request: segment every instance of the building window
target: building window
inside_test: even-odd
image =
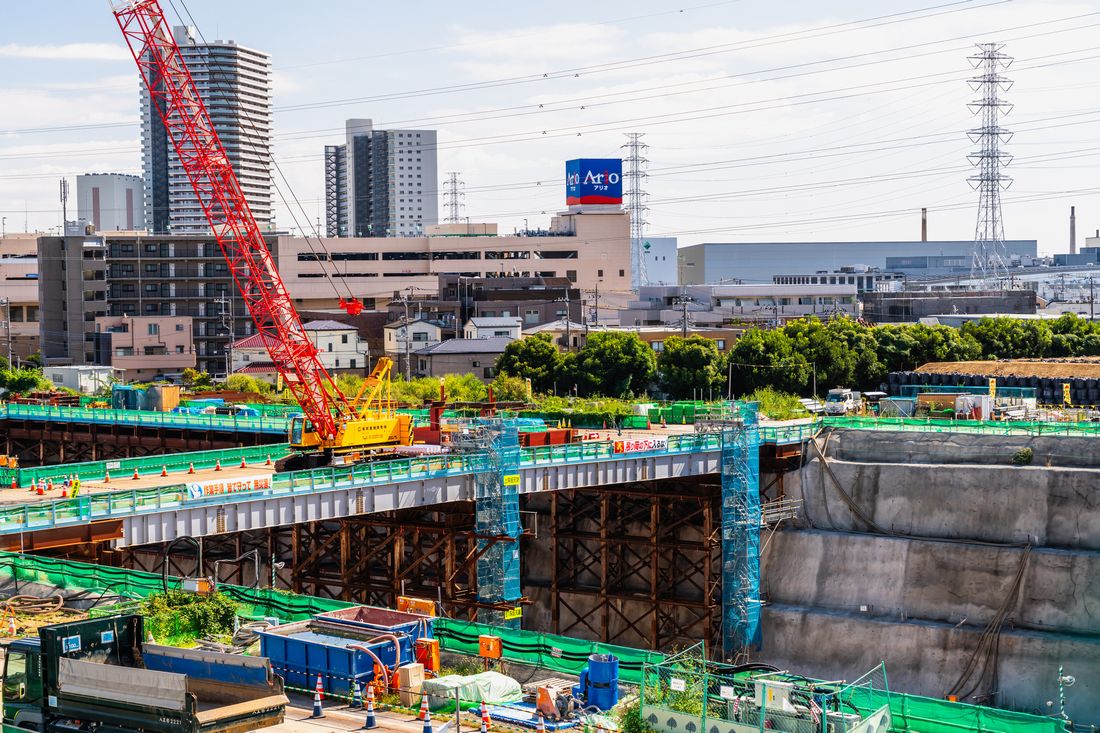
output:
[[[486,367],[483,371],[484,378],[489,379],[493,378],[493,367]]]
[[[335,368],[339,368],[340,366],[340,360],[337,358],[335,361]]]
[[[184,325],[182,324],[176,324],[174,329],[178,332],[182,332],[184,329]]]
[[[602,269],[598,269],[597,272],[597,276],[600,278],[604,277],[603,276],[603,271]]]
[[[356,369],[357,367],[357,359],[353,358],[350,361],[350,368],[352,369]]]
[[[147,331],[148,335],[159,335],[159,325],[154,323],[147,324]]]
[[[412,341],[415,342],[427,342],[429,334],[426,332],[413,332]]]
[[[333,345],[330,341],[327,345],[327,351],[331,353],[332,351],[333,353]]]
[[[618,274],[619,272],[619,277],[624,277],[625,275],[625,270],[623,269],[619,269]]]
[[[575,283],[577,280],[577,270],[566,270],[566,276],[569,281]]]
[[[723,352],[726,348],[726,339],[716,339],[715,341],[718,350]]]
[[[650,344],[654,352],[662,352],[664,347],[663,341],[655,341]]]
[[[479,368],[480,366],[480,361],[474,360],[476,361],[472,361],[472,367],[475,368]]]
[[[343,334],[342,336],[341,334],[341,343],[343,344],[347,344],[348,342],[348,336],[347,334]]]

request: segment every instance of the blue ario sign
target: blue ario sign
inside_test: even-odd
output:
[[[574,159],[566,162],[567,205],[592,204],[611,204],[618,205],[622,203],[622,159]]]

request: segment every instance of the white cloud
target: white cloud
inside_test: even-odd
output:
[[[0,58],[11,58],[49,60],[81,60],[122,61],[133,60],[130,52],[120,45],[104,43],[71,43],[54,45],[32,45],[10,44],[0,45]]]

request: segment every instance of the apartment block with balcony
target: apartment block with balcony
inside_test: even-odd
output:
[[[110,317],[185,317],[190,319],[196,368],[214,374],[225,374],[227,349],[231,339],[247,336],[254,332],[254,326],[238,293],[222,251],[211,235],[108,235],[107,248]]]
[[[94,365],[96,340],[95,319],[108,314],[106,244],[102,236],[84,234],[79,226],[69,226],[63,236],[37,237],[39,298],[39,348],[47,365]]]
[[[0,340],[0,357],[7,359],[10,353],[13,362],[19,363],[39,350],[39,312],[37,235],[8,234],[0,238]]]
[[[97,362],[117,368],[126,381],[151,381],[167,375],[178,374],[188,368],[194,368],[197,364],[192,332],[193,320],[187,316],[106,316],[97,318],[95,322],[97,337]]]

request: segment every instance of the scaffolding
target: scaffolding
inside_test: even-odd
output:
[[[759,647],[761,639],[760,612],[760,543],[761,511],[759,488],[759,450],[760,440],[756,404],[740,404],[740,424],[726,426],[722,432],[721,473],[722,527],[722,658],[730,661],[746,659],[751,649]]]
[[[476,441],[482,444],[486,461],[485,470],[475,473],[475,532],[477,536],[477,585],[479,602],[490,606],[481,619],[488,623],[519,627],[519,615],[508,611],[522,602],[520,574],[520,538],[522,531],[519,514],[520,452],[517,426],[514,420],[481,420],[475,429]]]

